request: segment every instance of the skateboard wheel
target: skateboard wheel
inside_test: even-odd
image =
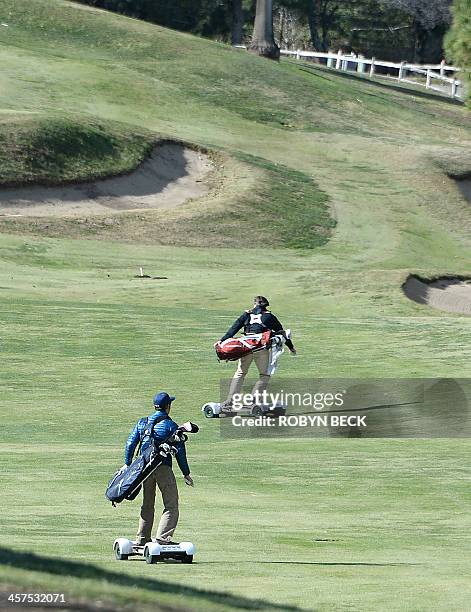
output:
[[[213,418],[214,416],[214,412],[211,406],[209,405],[208,405],[204,407],[204,413],[207,419],[208,418]]]
[[[144,550],[144,557],[146,561],[146,563],[150,564],[154,564],[158,561],[159,555],[152,555],[149,549],[150,548],[146,546]]]
[[[125,554],[121,552],[121,549],[119,544],[117,541],[114,546],[115,558],[118,560],[128,560],[128,554]]]

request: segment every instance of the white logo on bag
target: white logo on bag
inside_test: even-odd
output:
[[[262,315],[260,314],[251,314],[250,317],[250,324],[262,324],[262,320],[261,319]]]

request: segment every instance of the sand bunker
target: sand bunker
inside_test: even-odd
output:
[[[140,165],[136,170],[129,174],[88,183],[55,187],[44,187],[38,186],[4,189],[0,191],[0,216],[53,216],[68,217],[90,215],[111,214],[126,211],[148,209],[173,208],[191,198],[198,198],[207,193],[209,188],[204,181],[212,166],[208,156],[175,143],[164,143],[156,146],[151,156]]]
[[[457,185],[464,197],[467,201],[471,202],[471,178],[466,178],[468,179],[456,180]]]
[[[449,312],[460,313],[471,315],[471,279],[466,279],[454,277],[445,277],[428,281],[415,276],[410,276],[404,284],[402,288],[406,296],[417,303],[429,305],[437,309]]]

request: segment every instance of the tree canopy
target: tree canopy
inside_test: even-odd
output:
[[[450,23],[450,0],[273,0],[274,26],[274,37],[278,46],[292,48],[311,48],[321,51],[343,49],[396,61],[405,60],[420,62],[439,62],[443,56],[443,37]],[[146,0],[80,0],[78,1],[146,20],[168,27],[201,35],[234,44],[251,45],[257,0]],[[469,0],[459,0],[456,4],[469,7]]]
[[[471,4],[470,0],[455,0],[452,9],[453,21],[452,26],[446,37],[446,48],[451,60],[462,68],[464,72],[462,78],[468,82],[468,105],[471,105],[471,99],[469,90],[471,65]]]

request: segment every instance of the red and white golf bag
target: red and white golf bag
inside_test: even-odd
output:
[[[272,332],[268,330],[260,334],[251,334],[242,336],[237,338],[233,337],[226,340],[217,342],[214,346],[217,356],[220,361],[235,361],[250,353],[269,348],[271,342]]]
[[[269,376],[273,375],[277,367],[279,358],[284,353],[284,346],[287,339],[291,338],[291,332],[288,328],[285,332],[274,333],[269,330],[260,334],[253,334],[242,336],[238,338],[233,337],[221,342],[221,340],[214,345],[217,356],[220,361],[235,361],[252,352],[263,350],[270,350],[268,372]]]

